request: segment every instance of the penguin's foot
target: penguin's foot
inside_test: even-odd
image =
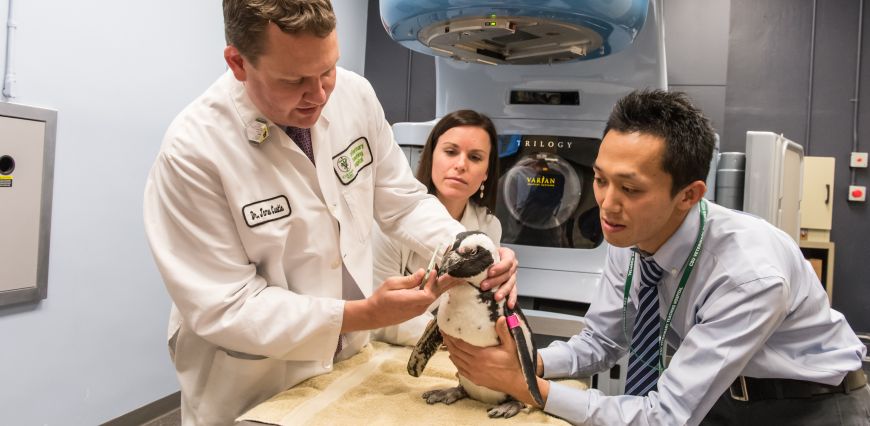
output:
[[[524,408],[525,408],[525,404],[517,400],[509,399],[501,404],[487,411],[490,418],[509,418],[515,415]]]
[[[453,403],[468,396],[465,390],[460,386],[438,390],[433,390],[422,393],[422,398],[425,399],[428,404],[434,404],[440,402],[448,405]]]

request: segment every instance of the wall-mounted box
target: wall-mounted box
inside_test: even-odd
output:
[[[47,297],[48,268],[57,112],[53,110],[0,102],[0,306],[41,300]]]
[[[868,168],[868,152],[852,152],[850,156],[850,167],[855,168]]]

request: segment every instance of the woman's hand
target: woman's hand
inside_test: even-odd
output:
[[[481,284],[481,290],[485,291],[493,288],[498,287],[495,294],[495,300],[500,301],[507,297],[507,303],[510,308],[514,308],[517,300],[516,275],[518,264],[514,251],[508,248],[500,247],[499,250],[500,262],[490,267],[488,273],[488,277]]]

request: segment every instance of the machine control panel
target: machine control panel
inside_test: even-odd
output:
[[[530,90],[511,90],[509,103],[517,105],[567,105],[576,106],[580,105],[580,95],[579,91],[552,91]]]

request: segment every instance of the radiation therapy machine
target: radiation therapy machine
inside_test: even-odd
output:
[[[473,109],[491,117],[499,134],[499,175],[496,214],[503,226],[502,244],[513,249],[521,260],[518,276],[521,301],[541,346],[553,338],[574,335],[582,326],[582,318],[600,282],[606,251],[592,188],[592,169],[607,118],[617,100],[637,88],[667,88],[661,10],[659,1],[635,0],[517,0],[497,1],[463,0],[380,0],[381,19],[389,35],[402,46],[436,57],[436,117],[430,122],[393,124],[394,136],[415,166],[426,137],[438,118],[458,109]],[[594,385],[608,394],[620,394],[625,371],[617,366],[608,374],[594,378]]]

